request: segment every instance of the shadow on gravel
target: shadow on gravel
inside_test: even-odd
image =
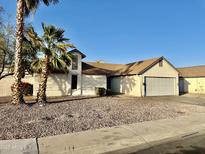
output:
[[[71,101],[80,100],[88,99],[92,99],[100,97],[105,97],[103,96],[92,96],[88,97],[78,97],[74,98],[76,97],[70,98],[65,99],[67,98],[64,99],[51,99],[49,100],[48,98],[48,103],[59,103],[67,101]]]
[[[71,96],[65,97],[61,96],[63,97],[49,98],[47,100],[48,104],[54,103],[58,103],[65,102],[78,100],[91,99],[102,97],[107,97],[105,96]],[[31,105],[36,103],[36,99],[31,99],[33,100],[28,100],[27,99],[26,104],[31,104]]]
[[[63,97],[64,96],[60,97],[55,97],[57,98],[53,97],[52,99],[52,97],[47,99],[48,104],[57,103],[67,102],[72,101],[80,100],[91,99],[102,97],[107,97],[105,96],[69,96],[65,97],[67,96]],[[11,97],[0,97],[0,105],[4,105],[9,103],[11,99]],[[34,106],[32,105],[36,104],[36,98],[30,98],[28,99],[29,98],[25,99],[26,103],[25,104],[29,106]]]
[[[104,96],[62,96],[55,98],[49,98],[47,99],[48,103],[48,104],[53,103],[57,103],[72,101],[80,100],[91,99],[106,97],[114,97],[119,98],[122,96],[118,95],[106,95]],[[37,102],[34,100],[29,100],[31,101],[27,101],[26,103],[30,104],[34,104]]]

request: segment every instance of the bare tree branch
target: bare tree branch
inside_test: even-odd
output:
[[[6,52],[3,48],[0,47],[0,50],[2,50],[4,54],[2,60],[2,67],[0,73],[0,77],[4,71],[5,66]]]
[[[5,74],[1,76],[0,75],[0,80],[8,76],[11,76],[15,73],[9,73]]]

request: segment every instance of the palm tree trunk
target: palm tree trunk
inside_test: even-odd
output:
[[[12,103],[15,104],[24,103],[23,94],[21,90],[21,86],[22,70],[22,50],[23,36],[24,18],[24,6],[23,0],[17,0],[17,7],[16,24],[16,40],[15,63],[14,76],[13,74],[14,79],[13,90],[12,99]]]
[[[44,66],[43,66],[41,75],[40,82],[38,97],[38,103],[46,104],[45,103],[47,102],[46,91],[47,83],[48,75],[48,71],[49,59],[47,55],[45,55],[45,61]]]

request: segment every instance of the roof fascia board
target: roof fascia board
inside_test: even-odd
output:
[[[159,58],[151,64],[146,68],[140,72],[139,71],[138,75],[142,75],[143,74],[149,70],[159,62],[159,61],[164,60],[178,73],[179,75],[179,72],[167,59],[162,56],[162,57]]]

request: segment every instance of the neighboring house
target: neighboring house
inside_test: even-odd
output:
[[[5,96],[10,96],[11,94],[11,87],[14,82],[13,76],[8,76],[0,80],[0,97]],[[33,84],[34,84],[34,77],[31,75],[26,75],[22,80],[23,82],[27,82]]]
[[[190,67],[178,68],[180,79],[180,93],[192,93],[201,94],[205,94],[205,66],[192,66],[194,67]]]
[[[47,96],[53,96],[76,95],[95,95],[95,87],[102,87],[106,89],[110,89],[114,93],[119,93],[128,95],[141,97],[146,96],[154,96],[175,95],[179,95],[179,89],[186,89],[187,84],[184,84],[186,78],[180,80],[180,85],[185,86],[179,88],[179,71],[181,77],[185,77],[182,72],[182,69],[177,70],[170,62],[163,57],[155,58],[136,62],[127,64],[110,64],[99,61],[100,62],[82,62],[82,59],[86,57],[83,53],[76,49],[69,52],[72,53],[74,57],[68,73],[62,72],[54,72],[49,75],[47,85]],[[13,82],[13,77],[8,77],[0,81],[0,96],[7,96],[11,94],[10,86]],[[39,74],[34,74],[33,76],[29,75],[25,76],[24,81],[33,84],[33,95],[36,96],[39,86]],[[201,70],[195,72],[204,72],[203,67]],[[192,92],[190,89],[186,92]],[[194,83],[189,81],[191,85]],[[203,76],[205,78],[205,72]],[[199,79],[197,75],[197,80]]]

